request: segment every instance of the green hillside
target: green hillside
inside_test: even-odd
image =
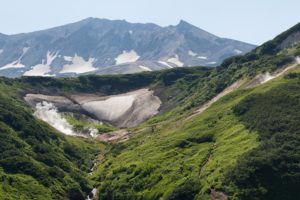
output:
[[[300,193],[296,190],[300,187],[299,170],[300,153],[299,144],[300,117],[298,113],[300,105],[300,68],[291,69],[283,75],[264,84],[253,86],[253,82],[257,76],[266,72],[275,73],[284,68],[293,65],[296,57],[300,55],[300,46],[298,41],[293,41],[294,35],[300,32],[300,24],[291,29],[244,56],[238,56],[228,59],[218,68],[197,67],[173,69],[155,72],[145,72],[140,74],[107,76],[83,76],[76,78],[24,77],[16,79],[0,78],[0,199],[84,199],[95,186],[98,190],[98,199],[130,200],[135,199],[187,199],[221,199],[227,197],[231,199],[299,199]],[[65,136],[33,116],[33,111],[23,100],[24,94],[32,92],[45,94],[66,96],[82,92],[110,95],[131,91],[142,88],[151,88],[162,101],[161,113],[136,127],[129,129],[130,139],[120,144],[107,144],[91,139]],[[234,90],[217,101],[201,113],[196,111],[202,106],[234,83],[239,83]],[[79,128],[88,124],[105,132],[117,129],[106,125],[101,126],[67,117],[68,121]],[[87,175],[96,157],[100,160],[92,175]]]
[[[298,112],[300,88],[298,74],[297,78],[280,78],[253,89],[240,89],[223,98],[203,113],[189,120],[183,120],[159,125],[157,131],[153,133],[146,130],[134,134],[128,142],[115,146],[97,169],[94,179],[99,182],[101,199],[194,199],[207,199],[212,189],[224,192],[233,199],[294,199],[299,183],[297,176],[299,158],[297,134],[299,116]],[[282,185],[281,180],[285,180],[286,186]]]

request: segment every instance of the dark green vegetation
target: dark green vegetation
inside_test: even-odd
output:
[[[288,83],[279,86],[267,92],[260,94],[256,94],[248,97],[234,108],[235,113],[245,125],[249,129],[258,132],[261,145],[257,148],[245,155],[239,162],[233,171],[229,174],[228,179],[232,181],[237,187],[237,196],[241,199],[300,199],[300,194],[299,190],[300,182],[300,112],[300,78],[289,79]]]
[[[258,74],[277,70],[292,63],[295,57],[300,55],[300,49],[294,34],[300,32],[298,24],[287,32],[247,54],[228,59],[218,68],[195,67],[191,68],[179,68],[157,72],[115,76],[86,76],[75,78],[53,78],[27,77],[16,79],[0,78],[0,199],[83,199],[94,185],[100,190],[99,199],[129,199],[179,199],[209,199],[211,191],[223,192],[232,199],[299,199],[299,175],[299,127],[300,87],[299,70],[252,89],[245,89],[250,80]],[[28,92],[50,94],[70,95],[79,92],[96,93],[108,95],[121,93],[147,87],[153,89],[163,102],[160,114],[140,125],[129,130],[131,138],[123,143],[114,145],[105,145],[87,139],[66,137],[32,116],[32,111],[21,99],[22,95]],[[237,80],[243,80],[243,85],[235,91],[222,98],[205,111],[199,115],[189,118],[196,108],[214,97]],[[90,122],[71,117],[67,120],[80,129],[87,124],[106,132],[114,128],[107,126],[99,126]],[[87,177],[87,173],[92,165],[92,161],[99,153],[101,160],[91,178]],[[157,127],[152,131],[153,126]]]
[[[87,172],[92,165],[92,160],[100,151],[101,145],[91,141],[74,138],[68,138],[59,133],[44,123],[34,118],[31,111],[26,104],[15,96],[18,85],[8,85],[0,82],[0,153],[0,177],[1,181],[0,186],[0,199],[83,199],[90,191],[92,187],[92,183],[86,179]]]

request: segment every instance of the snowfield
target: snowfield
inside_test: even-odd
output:
[[[197,58],[204,60],[207,60],[208,58],[204,56],[198,56]]]
[[[167,61],[170,63],[174,64],[179,67],[183,67],[184,66],[184,62],[183,64],[179,59],[179,57],[176,53],[175,57],[171,58],[170,57]]]
[[[134,95],[126,95],[124,96],[119,96],[111,97],[105,100],[99,100],[87,102],[82,104],[83,109],[89,112],[94,114],[99,118],[104,119],[107,121],[115,121],[121,116],[125,114],[127,110],[131,107],[134,101],[136,96]]]
[[[209,62],[206,64],[212,65],[218,63],[214,61],[211,62]]]
[[[0,70],[10,69],[15,68],[23,68],[26,66],[24,65],[19,61],[21,60],[15,60],[17,61],[13,61],[12,63],[7,64],[4,66],[0,68]]]
[[[95,71],[97,68],[94,67],[93,64],[96,60],[95,58],[89,58],[88,62],[87,60],[86,62],[82,57],[75,54],[75,56],[73,57],[64,56],[65,61],[71,62],[71,64],[67,64],[63,66],[63,69],[58,73],[74,73],[78,74]]]
[[[153,94],[155,93],[147,89],[142,89],[122,94],[109,96],[101,96],[90,94],[76,94],[72,95],[67,98],[63,96],[51,96],[39,94],[27,94],[24,98],[26,102],[35,108],[38,103],[46,101],[53,104],[58,110],[58,111],[82,113],[84,114],[88,113],[96,118],[101,121],[105,121],[109,123],[118,127],[131,127],[139,124],[153,116],[159,112],[158,109],[160,108],[161,102],[159,98]]]
[[[189,55],[194,57],[198,55],[198,54],[194,52],[191,50],[189,50],[188,53]]]
[[[23,68],[26,66],[22,64],[21,61],[24,56],[30,48],[28,47],[24,47],[22,50],[22,54],[19,58],[18,60],[12,62],[1,67],[0,70],[2,70],[14,68]],[[2,50],[0,54],[3,53],[3,50],[1,49]]]
[[[117,95],[111,96],[106,96],[101,98],[97,97],[86,96],[72,96],[73,99],[80,104],[84,110],[96,116],[100,120],[107,121],[118,127],[131,127],[136,125],[157,114],[161,103],[160,99],[158,97],[154,96],[153,91],[146,89],[141,89],[135,91]]]
[[[163,65],[168,67],[169,68],[174,68],[166,62],[164,61],[159,61],[157,62]]]
[[[46,61],[44,60],[43,59],[42,64],[40,64],[33,66],[31,70],[28,71],[23,74],[25,76],[51,76],[47,73],[51,72],[51,65],[53,61],[57,58],[58,54],[58,52],[54,53],[50,53],[49,51],[47,52]]]
[[[133,50],[132,50],[128,52],[126,51],[122,51],[124,52],[116,57],[118,58],[115,58],[116,64],[117,65],[128,63],[135,62],[141,57]]]
[[[145,66],[140,65],[139,67],[144,71],[153,71],[151,69]]]

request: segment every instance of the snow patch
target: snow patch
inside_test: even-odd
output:
[[[235,49],[234,52],[239,55],[244,53],[242,52],[244,51],[238,50],[240,49]]]
[[[142,89],[118,95],[100,97],[88,95],[86,96],[79,95],[72,96],[72,99],[80,104],[81,108],[86,112],[91,114],[101,121],[106,121],[118,127],[132,127],[148,119],[159,112],[158,110],[161,104],[160,99],[154,95],[154,92],[147,89]]]
[[[207,60],[207,57],[203,56],[198,56],[197,58],[204,60]]]
[[[174,68],[166,62],[164,61],[159,61],[157,62],[163,65],[168,67],[169,68]]]
[[[4,66],[0,68],[0,70],[10,69],[15,68],[23,68],[26,66],[22,64],[21,64],[19,60],[15,60],[17,61],[13,61],[12,63],[7,64]]]
[[[185,64],[183,63],[179,60],[179,57],[176,53],[175,57],[171,58],[170,57],[167,61],[170,63],[174,64],[179,67],[181,67]]]
[[[218,62],[213,61],[212,62],[208,62],[207,64],[212,65],[216,64]]]
[[[132,29],[131,31],[130,29],[129,32],[132,36],[133,32]]]
[[[1,54],[5,51],[3,49],[0,49],[0,54]]]
[[[26,53],[27,53],[30,48],[31,47],[24,47],[22,51],[23,51],[23,53],[21,57],[22,59],[23,57]]]
[[[132,50],[128,52],[127,51],[123,51],[122,55],[121,53],[116,59],[115,57],[116,65],[118,65],[126,63],[136,62],[140,57],[134,50]]]
[[[142,71],[153,71],[151,69],[145,66],[140,66],[142,65],[138,66],[142,69],[144,70]]]
[[[189,50],[188,53],[189,55],[194,57],[198,55],[198,54],[194,52],[191,50]]]
[[[64,56],[64,60],[70,62],[72,62],[72,57],[68,56]]]
[[[135,99],[136,95],[132,94],[134,95],[119,96],[111,97],[105,100],[101,101],[93,101],[85,103],[82,106],[85,110],[91,113],[99,114],[102,115],[97,117],[101,118],[105,119],[109,121],[113,121],[117,119],[121,116],[126,113],[127,110],[129,110],[133,103]]]
[[[93,63],[97,60],[94,58],[89,58],[89,60],[87,61],[83,60],[85,59],[81,57],[76,54],[75,55],[74,57],[63,56],[66,61],[73,63],[72,64],[68,64],[64,65],[62,70],[58,73],[74,73],[78,74],[83,73],[94,71],[98,68],[95,68],[93,65]]]
[[[30,48],[31,47],[24,47],[22,50],[22,54],[18,59],[18,60],[12,62],[1,67],[0,70],[10,69],[15,68],[24,68],[25,66],[25,65],[21,63],[21,61],[24,56]],[[1,48],[2,52],[1,51],[0,55],[3,51]]]
[[[34,66],[33,66],[31,70],[27,71],[22,75],[25,76],[49,76],[51,75],[47,75],[50,71],[51,73],[51,69],[50,66],[48,66],[43,64],[39,64]]]
[[[33,66],[31,70],[28,71],[23,74],[25,76],[52,76],[47,73],[51,72],[51,65],[53,61],[57,58],[58,54],[58,52],[54,53],[50,53],[49,51],[47,52],[46,61],[44,60],[43,59],[42,64],[40,64]]]

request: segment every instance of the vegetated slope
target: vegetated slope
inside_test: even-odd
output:
[[[16,79],[1,78],[0,112],[1,130],[1,136],[5,142],[1,147],[0,173],[2,180],[0,190],[0,197],[14,199],[26,199],[39,198],[44,195],[43,199],[81,199],[92,189],[85,172],[91,165],[92,156],[100,149],[88,141],[65,137],[32,116],[32,111],[21,99],[22,95],[30,91],[48,94],[62,94],[66,96],[73,93],[88,92],[110,95],[147,87],[151,87],[162,100],[161,114],[136,128],[131,129],[131,139],[126,142],[114,146],[104,154],[104,158],[93,175],[93,179],[100,190],[100,199],[161,199],[204,199],[221,191],[233,197],[246,197],[248,189],[255,191],[257,189],[255,185],[250,188],[239,185],[239,167],[230,173],[230,169],[234,169],[238,160],[244,155],[262,144],[257,138],[260,138],[259,128],[255,127],[250,130],[247,126],[248,118],[238,115],[235,109],[248,96],[258,92],[265,92],[291,80],[286,79],[282,82],[273,81],[255,89],[239,90],[224,97],[200,115],[190,119],[186,119],[196,107],[201,105],[215,96],[237,80],[244,79],[245,82],[260,73],[276,70],[292,63],[299,52],[299,45],[286,33],[273,41],[258,48],[244,57],[240,56],[229,59],[222,64],[220,68],[181,68],[151,73],[146,73],[120,76],[86,76],[75,78],[64,78],[60,79],[35,77],[27,77]],[[299,28],[296,26],[287,33],[295,34]],[[281,48],[282,44],[288,40],[288,45]],[[271,190],[268,184],[264,187]]]
[[[1,81],[0,84],[0,177],[0,199],[85,199],[85,197],[91,190],[92,184],[87,178],[87,173],[92,164],[92,160],[96,154],[100,151],[101,145],[87,140],[65,137],[46,124],[34,118],[29,107],[16,96],[17,91],[23,87],[10,81],[8,82]]]
[[[34,77],[26,77],[19,79],[15,79],[1,78],[0,108],[1,134],[2,141],[0,158],[1,178],[2,178],[0,194],[1,199],[18,199],[22,198],[27,199],[83,199],[85,195],[91,191],[92,184],[86,177],[95,155],[101,149],[98,144],[81,138],[72,138],[66,137],[49,127],[49,126],[33,117],[33,111],[24,102],[23,97],[28,91],[32,91],[49,94],[54,94],[58,93],[67,96],[72,93],[89,92],[95,92],[101,94],[116,94],[148,86],[157,87],[156,91],[165,99],[164,102],[180,102],[180,98],[187,95],[180,93],[189,85],[187,81],[183,87],[179,89],[177,80],[181,78],[192,77],[199,80],[207,76],[211,69],[207,68],[189,68],[185,69],[178,69],[156,73],[146,73],[137,75],[117,76],[109,76],[103,77],[91,76],[75,78],[67,78],[61,79]],[[166,111],[169,105],[165,103]],[[173,94],[176,89],[178,95]],[[169,93],[173,95],[169,100]]]
[[[248,81],[261,73],[276,71],[282,67],[290,65],[299,53],[298,38],[281,49],[282,44],[292,40],[290,36],[300,31],[299,24],[285,33],[244,56],[235,57],[227,60],[220,67],[210,72],[204,82],[199,82],[186,90],[190,93],[179,106],[152,119],[143,125],[132,130],[132,138],[128,141],[115,146],[105,157],[94,175],[94,180],[99,181],[100,199],[208,199],[226,195],[234,199],[274,199],[273,189],[278,191],[274,194],[281,193],[276,198],[292,199],[299,184],[297,174],[298,168],[292,164],[298,162],[297,153],[297,141],[287,140],[283,146],[276,147],[277,142],[283,144],[285,134],[291,135],[287,138],[292,138],[296,136],[283,126],[284,121],[293,120],[296,128],[298,116],[296,112],[291,113],[289,109],[296,109],[299,103],[297,96],[298,90],[292,80],[280,78],[253,89],[247,89]],[[245,82],[244,87],[222,98],[200,115],[185,121],[191,109],[200,104],[206,99],[210,99],[235,81],[243,78]],[[263,111],[266,101],[260,102],[264,95],[278,95],[267,109],[267,114],[258,116],[258,120],[264,118],[270,129],[266,128],[268,132],[264,133],[263,124],[255,118],[256,112]],[[284,94],[295,95],[287,101],[290,107],[273,121],[271,109],[275,108],[274,115],[287,104],[275,105],[276,101],[283,101]],[[249,98],[257,98],[252,101],[247,116],[247,109],[242,113],[237,112],[239,107],[243,108],[244,102]],[[281,89],[291,87],[295,87],[285,93],[277,93]],[[268,144],[267,139],[272,138],[274,133],[274,142],[267,148]],[[178,79],[176,83],[184,83],[184,79]],[[275,130],[271,129],[273,123],[280,122],[274,126]],[[282,189],[295,184],[286,191]],[[269,174],[262,173],[269,169]],[[264,148],[270,150],[267,154]],[[278,180],[285,179],[284,183]],[[262,93],[261,97],[256,93]],[[253,123],[252,128],[248,125]],[[254,106],[257,100],[258,105]]]
[[[300,119],[299,111],[300,107],[300,77],[299,73],[293,73],[286,76],[283,83],[272,89],[263,93],[252,95],[246,98],[233,109],[235,114],[245,126],[249,129],[257,132],[259,136],[260,146],[247,154],[239,161],[237,165],[228,175],[228,182],[233,183],[236,187],[235,194],[238,199],[300,199],[299,189],[300,183],[299,175],[300,169],[299,165],[300,157],[300,151],[299,147],[300,141],[299,135],[300,125],[299,121]]]

